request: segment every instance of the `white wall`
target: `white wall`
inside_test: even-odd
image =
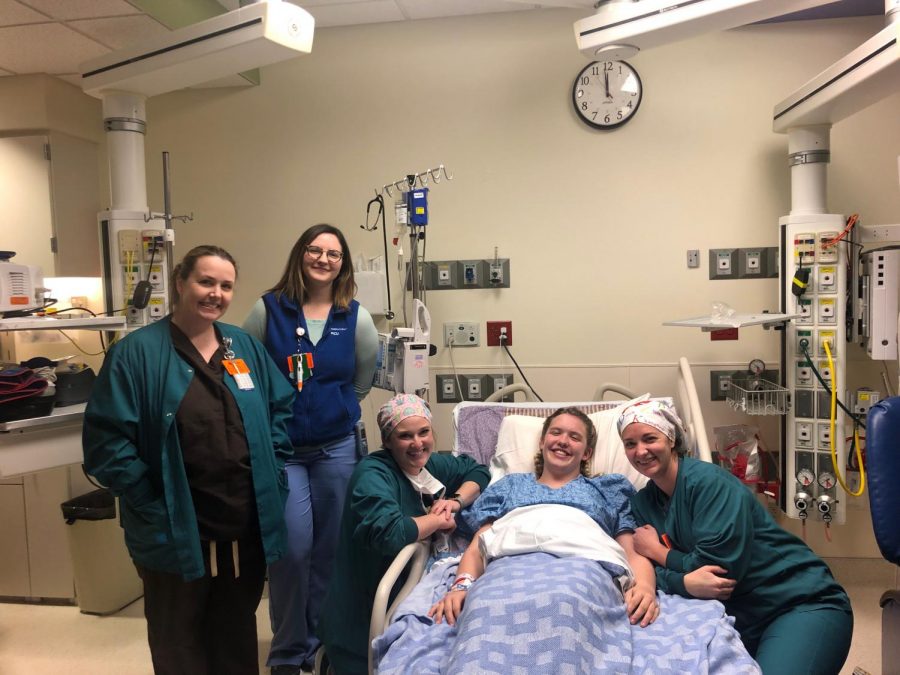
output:
[[[661,321],[709,313],[712,301],[722,300],[745,312],[778,308],[776,280],[709,282],[705,267],[708,248],[777,245],[777,218],[790,212],[786,138],[771,132],[772,106],[880,28],[881,18],[763,25],[710,35],[643,53],[631,61],[642,76],[646,98],[635,118],[623,128],[604,134],[577,121],[570,100],[571,83],[585,62],[575,48],[571,24],[581,13],[561,10],[493,15],[319,30],[312,55],[262,70],[263,85],[252,89],[185,91],[148,101],[148,175],[152,208],[161,209],[160,152],[171,151],[174,211],[195,213],[195,222],[178,228],[177,253],[206,241],[231,249],[241,264],[239,290],[229,318],[239,324],[256,297],[277,279],[292,243],[304,228],[322,220],[342,226],[354,251],[378,254],[382,235],[359,230],[373,187],[442,162],[457,176],[431,191],[428,259],[487,258],[498,252],[512,261],[510,290],[432,292],[427,299],[437,333],[444,321],[507,319],[514,323],[513,353],[545,400],[588,399],[601,381],[618,381],[640,391],[671,392],[676,358],[685,354],[694,364],[702,399],[708,396],[708,369],[741,366],[756,356],[778,363],[777,333],[756,328],[742,330],[739,342],[712,342],[700,331],[661,327]],[[830,209],[840,213],[860,212],[864,223],[900,221],[897,157],[900,147],[900,95],[895,95],[836,126],[832,135]],[[513,370],[508,358],[497,348],[456,349],[455,360],[463,371]],[[708,426],[744,420],[721,403],[706,405]],[[438,405],[436,427],[445,444],[450,444],[449,406]],[[705,265],[699,271],[686,269],[685,250],[699,247]],[[777,445],[774,419],[761,420],[770,445]],[[367,404],[367,419],[386,395],[375,391]],[[449,368],[443,349],[433,363],[435,373]],[[872,542],[851,549],[875,553]]]

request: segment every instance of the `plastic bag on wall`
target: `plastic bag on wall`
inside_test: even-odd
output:
[[[756,427],[742,424],[714,428],[716,454],[720,465],[741,480],[747,482],[756,482],[762,478],[758,432]]]

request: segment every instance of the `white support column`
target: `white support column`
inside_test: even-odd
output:
[[[816,125],[814,126],[792,128],[788,130],[789,158],[791,169],[791,215],[810,215],[827,213],[826,197],[827,187],[827,166],[830,161],[830,125]]]
[[[144,139],[146,124],[145,96],[126,92],[111,91],[103,93],[103,106],[104,126],[107,133],[111,198],[110,210],[114,212],[119,210],[148,212],[149,208],[147,202]]]

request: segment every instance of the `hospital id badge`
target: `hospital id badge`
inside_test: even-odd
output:
[[[226,370],[234,379],[236,384],[240,390],[252,390],[255,388],[252,380],[250,376],[250,371],[243,359],[227,359],[222,362]]]
[[[311,377],[313,373],[313,359],[311,353],[299,353],[287,356],[288,368],[290,377],[296,384],[298,391],[302,391],[303,383]]]

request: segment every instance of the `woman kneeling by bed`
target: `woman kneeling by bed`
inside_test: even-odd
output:
[[[650,400],[635,404],[622,412],[617,424],[628,460],[649,482],[632,500],[635,515],[644,525],[635,532],[635,549],[655,562],[660,590],[687,597],[720,599],[734,618],[742,640],[766,675],[825,675],[838,673],[848,655],[852,633],[853,617],[847,595],[834,579],[826,565],[801,540],[780,528],[751,492],[732,475],[712,464],[678,456],[684,434],[678,414],[664,402]]]
[[[535,513],[529,507],[557,505],[563,510],[542,511],[537,520],[552,518],[555,542],[542,542],[541,548],[548,551],[561,545],[569,555],[593,557],[618,580],[623,590],[627,614],[632,624],[649,625],[659,614],[652,562],[635,552],[632,539],[636,523],[630,513],[629,499],[635,489],[624,476],[617,473],[588,478],[588,467],[596,444],[597,434],[594,425],[584,413],[574,408],[561,408],[545,419],[535,460],[535,474],[511,474],[490,486],[462,517],[476,534],[460,561],[457,578],[449,592],[428,612],[438,624],[445,618],[452,626],[460,614],[469,588],[484,572],[484,559],[502,548],[504,556],[516,553],[508,548],[511,541],[522,538],[522,521]],[[599,528],[581,529],[585,518],[592,520]],[[494,522],[505,517],[503,523],[495,527]],[[568,537],[566,532],[579,532],[575,537]],[[535,524],[533,520],[524,527],[531,529]],[[534,552],[534,548],[518,552]]]
[[[319,623],[319,633],[332,666],[338,675],[368,673],[368,634],[373,603],[377,586],[393,560],[404,546],[441,531],[450,532],[456,527],[455,513],[475,500],[489,481],[489,471],[470,457],[433,454],[434,440],[431,424],[432,415],[427,403],[417,396],[400,394],[380,408],[377,419],[384,448],[365,457],[358,464],[351,477],[343,513],[335,569]]]

